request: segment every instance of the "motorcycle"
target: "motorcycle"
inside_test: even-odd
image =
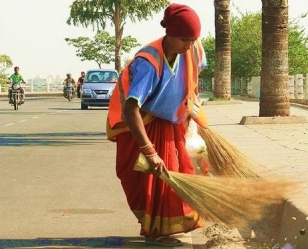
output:
[[[65,91],[65,98],[67,98],[70,102],[74,96],[74,91],[73,86],[71,83],[67,85]]]
[[[11,87],[10,88],[11,93],[10,98],[11,102],[10,103],[14,106],[14,110],[18,110],[19,106],[24,103],[21,100],[21,94],[20,87],[18,83],[13,83]]]

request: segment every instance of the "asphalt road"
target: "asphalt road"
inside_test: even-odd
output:
[[[0,99],[0,165],[0,248],[15,247],[18,242],[22,246],[36,247],[41,245],[54,246],[73,246],[104,247],[120,246],[125,242],[127,248],[133,248],[137,245],[129,246],[126,240],[140,242],[139,225],[127,205],[126,200],[119,181],[115,174],[115,144],[106,139],[105,126],[107,108],[95,108],[87,110],[80,110],[80,99],[74,99],[71,103],[62,97],[46,99],[34,98],[28,98],[23,106],[17,112],[8,103],[6,99]]]
[[[16,112],[5,98],[0,98],[0,248],[50,248],[104,248],[119,247],[128,249],[144,247],[143,239],[139,234],[140,226],[128,207],[120,182],[115,174],[115,143],[106,140],[105,127],[107,108],[94,108],[81,111],[79,98],[69,102],[62,97],[45,98],[33,97],[27,99],[25,104]],[[307,128],[306,124],[287,126],[293,136],[280,136],[282,127],[261,125],[249,127],[238,125],[239,119],[248,112],[252,116],[257,107],[250,108],[250,104],[256,104],[248,102],[242,105],[216,106],[206,106],[206,111],[216,129],[254,158],[263,159],[266,166],[276,165],[289,160],[293,160],[292,169],[285,174],[294,174],[293,169],[304,169],[305,150],[301,150],[307,143],[306,136]],[[204,249],[205,239],[204,230],[197,230],[179,237],[186,244],[181,249]],[[295,164],[293,159],[298,156],[300,160]],[[277,156],[270,154],[274,150],[278,152]],[[268,149],[272,145],[277,147]],[[246,248],[260,248],[250,246]]]

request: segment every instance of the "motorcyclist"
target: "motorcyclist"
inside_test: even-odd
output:
[[[63,85],[64,85],[63,88],[63,96],[66,97],[66,87],[71,84],[72,84],[73,88],[73,96],[75,96],[76,88],[76,82],[72,77],[71,73],[67,73],[66,76],[68,77],[64,80]]]
[[[23,78],[21,74],[19,74],[19,68],[20,67],[16,66],[14,68],[14,74],[13,74],[9,77],[7,82],[8,84],[12,84],[17,83],[19,85],[19,89],[21,94],[21,100],[20,98],[21,103],[24,103],[25,97],[25,92],[23,87],[21,87],[21,83],[27,84],[26,83]],[[9,102],[10,104],[13,103],[12,96],[12,90],[10,87],[8,94]]]
[[[85,76],[85,72],[83,71],[82,70],[81,75],[78,80],[77,83],[77,97],[80,98],[81,94],[81,92],[80,94],[81,88],[84,82]]]

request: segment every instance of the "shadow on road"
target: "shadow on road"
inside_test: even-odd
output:
[[[0,239],[0,248],[37,248],[37,247],[41,248],[46,247],[50,248],[54,247],[61,248],[63,247],[68,248],[74,248],[78,247],[89,248],[107,248],[122,247],[125,243],[123,237],[103,237],[99,238],[47,238],[25,239]]]
[[[106,138],[106,133],[92,132],[86,133],[85,131],[80,133],[43,133],[21,134],[0,134],[0,147],[9,146],[55,146],[78,145],[92,145],[95,143],[101,143],[110,142]]]
[[[71,107],[73,108],[65,107],[55,107],[51,108],[47,108],[50,110],[78,110],[82,111],[81,110],[80,108]],[[88,109],[86,110],[82,110],[83,112],[92,111],[106,110],[110,109],[107,107],[88,107]]]
[[[69,248],[73,248],[75,249],[80,248],[84,249],[89,248],[140,248],[144,248],[144,240],[142,236],[134,237],[107,236],[109,237],[78,238],[47,238],[25,239],[0,239],[0,249],[9,248],[46,248],[50,249]]]

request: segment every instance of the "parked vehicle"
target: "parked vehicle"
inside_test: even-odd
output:
[[[67,85],[65,91],[65,98],[67,98],[70,102],[74,96],[73,90],[74,92],[73,85],[72,83],[71,83]]]
[[[117,81],[118,81],[119,75],[117,71],[113,69],[93,69],[86,72],[86,76],[84,82],[82,86],[81,97],[81,109],[84,110],[88,109],[89,106],[102,107],[109,107],[110,96],[111,97]]]
[[[10,97],[11,103],[14,107],[14,110],[18,110],[20,105],[24,103],[21,100],[21,94],[20,87],[18,83],[13,83],[11,87],[10,86],[11,95]]]

